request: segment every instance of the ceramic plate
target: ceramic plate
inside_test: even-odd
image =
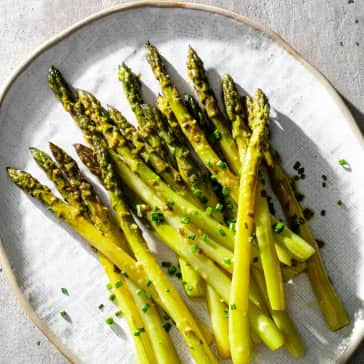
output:
[[[73,154],[72,143],[83,141],[80,132],[47,88],[47,72],[50,65],[55,64],[75,86],[92,91],[105,103],[119,107],[130,120],[135,121],[116,76],[117,66],[124,61],[143,77],[146,100],[153,103],[159,88],[145,59],[143,46],[148,39],[156,45],[169,62],[173,78],[181,91],[192,91],[186,77],[185,61],[188,44],[192,45],[204,60],[212,85],[219,95],[220,77],[228,71],[244,91],[251,93],[258,87],[263,88],[269,97],[272,107],[272,123],[273,143],[281,154],[286,169],[293,174],[294,161],[299,160],[305,168],[306,179],[300,182],[299,189],[305,194],[304,205],[315,209],[316,215],[310,224],[317,238],[327,242],[323,254],[332,279],[352,319],[349,326],[337,332],[330,332],[323,321],[304,274],[287,286],[288,308],[306,344],[307,355],[297,363],[344,363],[363,335],[363,299],[364,295],[363,266],[364,240],[363,141],[352,117],[335,91],[325,79],[275,34],[245,18],[222,10],[199,5],[145,2],[114,8],[100,13],[71,28],[48,43],[29,58],[9,81],[2,94],[0,114],[0,200],[1,262],[22,305],[37,325],[71,361],[90,363],[131,363],[136,358],[124,320],[118,319],[113,331],[104,320],[117,309],[108,301],[105,286],[107,281],[94,254],[83,241],[47,213],[44,209],[10,183],[5,172],[5,166],[9,165],[28,170],[45,183],[46,179],[31,158],[27,147],[33,146],[47,149],[48,140],[55,142]],[[272,354],[261,345],[257,348],[256,363],[294,363],[282,349]],[[192,362],[179,336],[171,332],[184,364]],[[175,259],[173,254],[157,242],[153,242],[158,258]],[[202,319],[207,320],[204,304],[195,300],[191,307]],[[69,313],[73,323],[65,321],[58,313],[64,309]],[[350,168],[345,169],[337,163],[342,157],[349,162]],[[60,287],[67,287],[70,295],[61,295]],[[322,174],[327,176],[327,188],[322,187]],[[100,303],[106,304],[103,312],[97,309]],[[320,216],[320,210],[326,210],[326,216]],[[340,198],[343,206],[336,205]]]

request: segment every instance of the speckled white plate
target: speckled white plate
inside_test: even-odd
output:
[[[191,91],[186,79],[185,59],[188,44],[192,45],[204,60],[213,86],[219,94],[219,78],[228,71],[244,90],[251,93],[257,87],[262,87],[271,99],[274,143],[281,154],[286,168],[291,172],[295,161],[300,160],[305,168],[306,178],[299,186],[306,196],[304,204],[317,210],[316,217],[311,224],[316,237],[328,242],[323,253],[329,272],[352,318],[352,324],[336,333],[330,332],[323,321],[305,276],[301,276],[287,287],[289,310],[306,343],[307,355],[297,363],[343,363],[359,343],[364,331],[363,312],[364,283],[363,278],[364,229],[363,192],[363,140],[348,110],[329,82],[275,34],[250,20],[223,10],[199,5],[168,3],[147,3],[143,2],[114,8],[95,15],[67,30],[43,46],[20,67],[6,85],[0,97],[0,201],[1,263],[20,302],[33,321],[71,361],[90,363],[131,363],[136,357],[123,319],[111,330],[103,321],[116,310],[107,300],[106,279],[94,255],[80,239],[48,214],[44,209],[12,185],[6,177],[5,166],[9,165],[29,170],[42,180],[47,181],[29,156],[28,146],[46,148],[49,140],[56,142],[73,154],[71,144],[82,140],[79,131],[47,88],[47,69],[54,63],[74,85],[94,92],[103,102],[119,106],[132,121],[133,116],[127,104],[116,76],[117,65],[124,61],[142,75],[147,101],[154,101],[159,88],[144,58],[143,44],[150,39],[174,67],[169,67],[177,84],[182,91]],[[272,354],[259,345],[256,363],[294,363],[282,349]],[[173,338],[185,364],[191,361],[179,336],[173,332]],[[174,255],[157,243],[157,256],[173,259]],[[206,320],[203,303],[193,302],[193,309]],[[63,308],[71,315],[72,323],[63,320],[58,313]],[[342,157],[350,162],[350,171],[344,169],[337,163]],[[321,186],[321,174],[328,175],[327,188]],[[68,287],[70,296],[61,295],[60,287]],[[97,308],[101,302],[106,305],[104,313]],[[345,202],[341,207],[335,203],[339,198]],[[322,209],[326,209],[326,217],[319,216]]]

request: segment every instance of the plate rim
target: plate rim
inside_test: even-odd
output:
[[[116,13],[144,7],[169,8],[180,8],[198,10],[210,13],[221,15],[247,25],[266,35],[305,67],[326,90],[336,105],[342,113],[346,122],[364,152],[364,137],[359,127],[347,106],[331,82],[317,69],[302,56],[292,47],[277,33],[273,31],[268,27],[243,15],[215,6],[198,3],[177,2],[173,1],[153,0],[139,0],[125,3],[110,7],[97,12],[73,24],[49,39],[30,53],[22,63],[20,63],[2,85],[0,92],[0,109],[10,89],[18,78],[32,63],[36,58],[49,49],[65,39],[76,31],[100,19]],[[37,315],[19,287],[16,278],[9,261],[1,238],[0,239],[0,262],[10,287],[22,309],[35,325],[60,352],[72,363],[83,363],[76,355],[66,348]],[[352,337],[349,345],[341,355],[337,363],[345,363],[355,351],[364,337],[364,328]]]

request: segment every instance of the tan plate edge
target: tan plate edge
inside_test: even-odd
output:
[[[267,35],[308,69],[325,88],[341,111],[344,115],[346,120],[358,142],[364,151],[364,138],[350,111],[334,87],[326,77],[307,61],[284,40],[281,36],[259,23],[237,13],[217,7],[208,5],[192,3],[165,1],[156,1],[142,0],[119,5],[100,11],[80,21],[69,27],[43,44],[38,48],[21,64],[14,70],[1,89],[0,94],[0,108],[8,92],[15,81],[28,66],[40,55],[48,49],[64,39],[80,28],[102,18],[117,12],[148,6],[161,8],[168,7],[186,8],[205,11],[225,16],[246,24],[255,29]],[[22,308],[38,328],[56,347],[71,363],[81,363],[81,361],[62,344],[56,338],[38,317],[21,291],[17,283],[16,278],[13,272],[0,238],[0,263],[8,280],[10,286]],[[345,363],[349,359],[364,337],[364,329],[352,339],[350,344],[342,355],[337,364]]]

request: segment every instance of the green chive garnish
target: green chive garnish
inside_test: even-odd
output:
[[[190,218],[188,217],[184,217],[180,219],[180,222],[183,224],[189,224],[190,222]]]
[[[65,288],[61,288],[61,292],[65,295],[69,296],[69,293],[67,289]]]
[[[145,303],[142,308],[143,312],[145,312],[146,313],[150,307],[151,306],[147,303]]]
[[[108,317],[105,321],[107,325],[112,325],[114,323],[114,319],[112,317]]]
[[[115,312],[115,316],[117,317],[121,317],[123,314],[124,313],[120,310],[119,310]]]
[[[280,233],[284,230],[285,226],[284,223],[279,222],[279,223],[274,224],[273,226],[273,230],[274,232],[279,234]]]
[[[123,284],[124,283],[120,280],[115,283],[115,288],[120,288]]]

